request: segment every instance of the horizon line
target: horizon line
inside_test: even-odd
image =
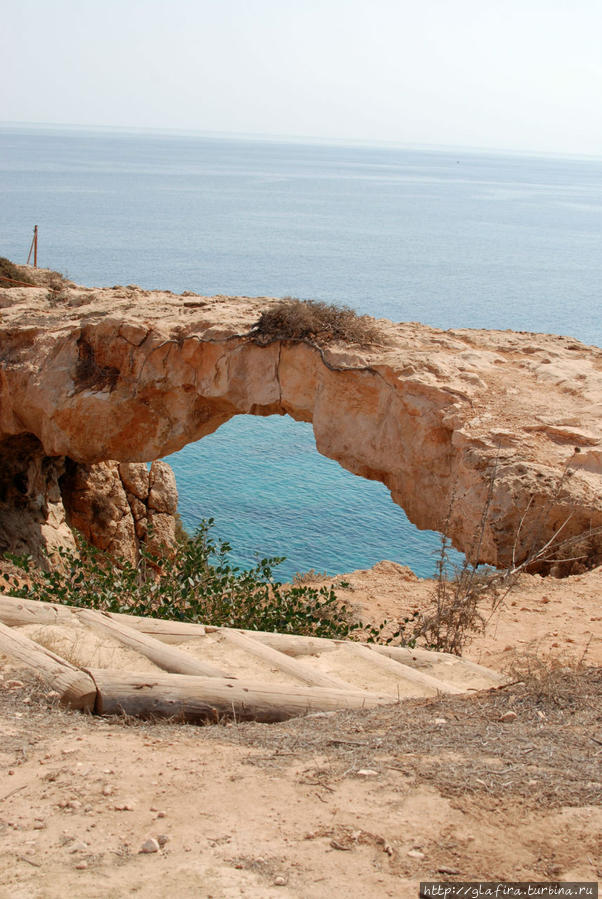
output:
[[[47,130],[92,132],[172,136],[177,137],[201,137],[206,139],[316,145],[358,147],[446,153],[462,152],[471,154],[486,153],[497,155],[598,161],[602,159],[602,154],[582,153],[572,153],[552,150],[513,148],[503,148],[492,146],[423,143],[359,138],[279,134],[271,132],[248,132],[220,131],[152,126],[90,124],[55,122],[37,122],[9,120],[0,122],[0,129],[17,128]]]

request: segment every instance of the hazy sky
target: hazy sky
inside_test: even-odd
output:
[[[319,137],[602,155],[602,0],[258,0],[4,0],[0,41],[0,71],[3,99],[0,115],[3,121],[63,123]]]

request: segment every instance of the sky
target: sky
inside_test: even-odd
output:
[[[429,146],[449,146],[602,156],[602,0],[168,0],[4,0],[0,41],[1,121],[47,123],[298,137]]]

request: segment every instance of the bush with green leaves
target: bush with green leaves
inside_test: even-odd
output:
[[[229,562],[230,544],[212,537],[213,519],[201,524],[193,536],[179,541],[171,557],[155,557],[143,546],[139,563],[134,565],[124,559],[119,561],[79,539],[78,552],[60,548],[58,562],[45,571],[35,568],[29,558],[11,557],[11,561],[27,572],[27,584],[19,583],[19,578],[5,574],[11,594],[43,601],[137,615],[231,627],[333,638],[344,638],[363,635],[363,639],[375,639],[384,626],[366,628],[354,619],[349,608],[338,599],[333,586],[284,585],[273,577],[273,568],[284,559],[276,557],[262,559],[250,570],[241,569]]]

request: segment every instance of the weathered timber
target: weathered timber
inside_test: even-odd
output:
[[[432,671],[432,676],[437,677],[438,674],[444,675],[446,679],[453,676],[454,667],[464,672],[471,672],[477,677],[482,679],[484,685],[499,685],[504,683],[508,680],[500,673],[472,661],[447,653],[431,651],[420,648],[409,649],[405,647],[398,647],[375,644],[371,644],[371,648],[380,655],[389,657],[403,664],[409,665],[413,662],[412,667],[420,666],[419,670],[428,669]]]
[[[397,679],[410,684],[417,690],[417,695],[433,696],[439,693],[457,694],[463,692],[459,688],[393,659],[374,652],[370,645],[364,645],[354,642],[351,646],[352,651],[370,664],[383,670]]]
[[[0,621],[10,626],[22,626],[28,624],[62,624],[71,622],[73,614],[79,611],[80,607],[68,606],[60,604],[42,602],[25,598],[0,595]],[[196,639],[206,633],[203,625],[137,616],[121,613],[105,613],[114,621],[122,622],[132,628],[167,643],[178,643],[188,639]]]
[[[328,638],[270,632],[256,631],[241,629],[236,632],[247,635],[267,645],[280,652],[292,657],[311,655],[317,655],[336,650],[342,641]],[[207,633],[227,629],[205,624]]]
[[[96,691],[93,679],[87,674],[64,659],[20,633],[0,623],[0,652],[17,660],[59,694],[60,702],[71,708],[91,711],[95,705]]]
[[[108,613],[86,609],[74,609],[77,619],[86,625],[102,632],[107,633],[116,640],[146,657],[159,667],[168,672],[197,676],[218,677],[227,678],[232,676],[227,672],[215,666],[197,659],[187,653],[169,646],[154,638],[125,624],[121,620],[117,620]]]
[[[295,659],[248,634],[233,629],[223,628],[218,631],[227,641],[267,663],[309,685],[355,691],[358,689],[341,679],[324,674],[314,669],[309,665]]]
[[[63,605],[22,598],[0,595],[0,620],[10,626],[20,626],[28,624],[58,624],[66,622],[77,608]],[[217,626],[152,618],[119,613],[107,613],[113,621],[121,621],[127,625],[166,643],[180,643],[190,639],[197,639],[207,633],[214,633],[225,629]],[[242,630],[242,632],[280,651],[292,656],[317,654],[337,649],[337,641],[324,638],[265,632]]]
[[[88,669],[97,689],[95,712],[102,715],[125,714],[140,717],[168,717],[191,722],[216,721],[224,717],[265,722],[279,721],[313,712],[346,709],[357,709],[395,702],[390,696],[349,690],[341,690],[319,687],[297,687],[215,678],[196,677],[174,674],[144,675],[98,669]]]

